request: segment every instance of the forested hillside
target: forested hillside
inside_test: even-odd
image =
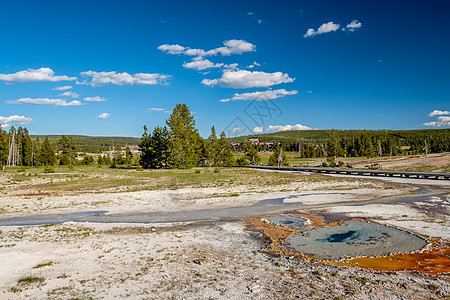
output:
[[[365,147],[364,145],[370,142],[377,152],[385,155],[403,153],[409,154],[432,153],[437,153],[450,151],[450,129],[445,129],[398,130],[335,130],[335,134],[339,140],[341,147],[347,150],[346,156],[360,156],[365,154],[358,150]],[[252,137],[258,138],[260,143],[281,143],[286,150],[298,151],[298,144],[311,145],[326,145],[330,140],[330,130],[300,130],[296,131],[288,131],[262,134],[250,136],[243,136],[229,139],[233,143],[242,143]]]
[[[118,146],[123,146],[121,147],[136,145],[139,143],[139,138],[129,137],[99,137],[79,135],[66,135],[67,137],[71,137],[76,144],[78,151],[82,152],[91,153],[99,153],[103,151],[108,151],[111,147]],[[58,142],[63,135],[48,135],[49,140],[53,147],[58,148]],[[43,135],[30,135],[31,139],[40,138],[38,139],[42,140],[46,137]]]

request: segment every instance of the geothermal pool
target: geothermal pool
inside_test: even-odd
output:
[[[393,253],[406,252],[410,252],[420,250],[426,246],[426,240],[416,235],[394,228],[376,223],[371,223],[354,220],[351,220],[337,226],[320,227],[304,230],[302,233],[290,235],[285,241],[284,246],[289,249],[320,259],[328,259],[337,260],[348,257],[365,256],[381,256]]]

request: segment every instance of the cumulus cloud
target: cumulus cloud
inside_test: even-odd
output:
[[[63,106],[75,106],[82,105],[81,101],[76,100],[70,101],[72,102],[67,102],[66,100],[60,99],[38,98],[20,98],[20,99],[12,101],[7,101],[8,103],[13,104],[25,104],[42,105]]]
[[[184,68],[197,70],[198,71],[213,68],[218,68],[223,66],[225,64],[219,63],[215,64],[212,62],[208,60],[201,57],[197,57],[192,60],[192,61],[188,63],[184,63],[183,66]]]
[[[225,102],[243,100],[241,101],[249,100],[262,101],[271,100],[283,97],[287,95],[294,95],[298,93],[297,89],[292,91],[287,91],[284,89],[280,89],[276,90],[271,90],[248,93],[244,93],[240,94],[239,93],[235,93],[233,97],[229,99],[223,99],[219,101],[221,102]]]
[[[244,40],[240,40],[232,39],[223,42],[223,47],[216,48],[206,51],[202,49],[192,49],[188,47],[181,46],[177,44],[172,45],[166,44],[158,46],[158,50],[171,54],[184,54],[190,56],[198,56],[202,57],[207,56],[214,56],[220,54],[223,56],[228,56],[232,54],[241,54],[247,52],[251,52],[256,51],[256,46]]]
[[[0,80],[10,84],[21,82],[48,82],[69,81],[76,80],[76,77],[69,77],[65,75],[59,76],[55,76],[53,70],[49,68],[41,68],[39,69],[29,69],[10,74],[0,74]]]
[[[158,112],[165,111],[165,109],[163,108],[148,108],[147,111],[157,111]]]
[[[337,31],[340,27],[340,25],[339,24],[335,24],[332,22],[327,22],[329,23],[324,23],[316,30],[309,28],[304,36],[304,38],[311,37],[322,34]]]
[[[450,111],[445,111],[435,110],[427,115],[430,117],[442,115],[450,115]]]
[[[312,128],[299,124],[292,125],[286,124],[288,125],[269,125],[269,127],[265,130],[268,131],[272,131],[276,132],[281,131],[300,130],[311,130]]]
[[[3,128],[9,127],[11,125],[25,125],[30,123],[34,121],[33,120],[24,116],[14,115],[6,117],[4,116],[0,116],[0,127]]]
[[[107,84],[122,85],[135,85],[133,84],[142,85],[153,85],[162,84],[172,77],[171,76],[157,73],[152,74],[148,73],[137,73],[133,75],[125,72],[121,73],[117,73],[116,71],[106,72],[85,71],[87,72],[81,72],[82,77],[87,77],[91,80],[83,83],[96,87],[103,86]]]
[[[99,119],[106,119],[111,116],[109,113],[103,113],[99,115],[96,117]]]
[[[263,127],[262,126],[260,127],[255,127],[253,130],[254,133],[262,133],[263,131]]]
[[[250,65],[247,66],[247,68],[251,68],[252,70],[252,68],[261,66],[261,64],[260,64],[255,61],[254,62],[254,63]]]
[[[157,49],[163,52],[166,52],[170,54],[179,54],[183,53],[186,48],[177,44],[173,45],[165,44],[164,45],[160,45]]]
[[[234,63],[230,64],[224,64],[223,67],[225,69],[238,70],[238,65],[239,67],[238,63]]]
[[[348,25],[344,28],[343,29],[344,31],[348,31],[352,32],[361,27],[362,25],[363,24],[356,20],[353,20],[351,23],[347,24]]]
[[[238,88],[246,88],[267,87],[284,83],[294,82],[295,78],[290,78],[288,75],[281,72],[268,73],[264,72],[243,70],[233,71],[229,70],[225,71],[219,79],[205,79],[201,82],[205,85],[210,86],[219,85],[223,87]]]
[[[61,91],[65,91],[73,88],[71,87],[73,86],[68,85],[64,86],[62,86],[51,89],[54,90]]]
[[[80,96],[77,93],[69,91],[65,92],[61,94],[57,95],[59,96],[66,97],[78,98]]]
[[[86,97],[82,100],[89,102],[101,102],[106,101],[106,98],[105,98],[99,96],[95,96],[93,97]]]
[[[435,127],[450,127],[450,116],[439,116],[436,121],[423,123],[424,126]]]

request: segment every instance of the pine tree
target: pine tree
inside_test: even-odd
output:
[[[269,163],[267,163],[271,166],[283,166],[288,165],[287,156],[283,149],[281,145],[277,145],[275,149],[273,154],[269,157]]]
[[[47,136],[46,136],[43,143],[41,147],[40,156],[40,157],[39,161],[41,165],[54,165],[56,158],[55,153],[52,146],[51,145]]]
[[[41,165],[40,164],[40,150],[41,146],[39,138],[38,137],[33,141],[32,148],[32,165],[35,166]]]
[[[188,107],[184,104],[177,104],[172,113],[166,121],[168,128],[168,146],[169,154],[168,161],[170,167],[179,168],[190,168],[198,165],[200,161],[199,156],[201,148],[201,138],[198,133],[197,129],[195,129],[195,122]]]
[[[218,146],[217,148],[218,166],[227,167],[234,166],[236,163],[232,154],[232,151],[231,146],[226,138],[226,136],[225,132],[221,132],[220,138],[217,142]]]
[[[249,162],[251,165],[258,164],[261,160],[261,159],[255,146],[254,143],[248,142],[245,145],[245,153],[244,158],[246,158]]]
[[[209,152],[208,159],[208,163],[209,165],[214,167],[218,166],[218,153],[218,146],[219,148],[218,141],[214,125],[211,128],[211,133],[209,137],[208,136],[208,141],[207,152]]]
[[[5,166],[7,162],[8,156],[8,136],[6,132],[2,130],[1,126],[0,129],[0,165]]]
[[[133,159],[133,155],[129,147],[127,146],[125,150],[125,163],[127,164],[131,164]]]
[[[58,142],[59,145],[61,150],[60,161],[60,165],[64,165],[75,164],[77,155],[77,146],[72,137],[71,136],[67,137],[64,135],[62,135]]]
[[[144,132],[139,143],[140,151],[141,149],[141,155],[139,160],[139,164],[144,168],[162,168],[167,166],[167,151],[168,153],[167,144],[168,144],[167,137],[167,128],[165,127],[162,128],[158,126],[155,128],[152,135],[148,134],[146,125],[144,127]]]

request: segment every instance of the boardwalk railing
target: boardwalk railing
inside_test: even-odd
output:
[[[367,170],[345,169],[320,168],[314,167],[287,167],[265,166],[260,166],[248,165],[243,167],[262,169],[276,170],[285,171],[296,171],[309,172],[331,174],[353,175],[368,176],[400,177],[405,178],[427,179],[444,180],[450,180],[450,174],[448,173],[417,172],[388,171],[378,170]]]

